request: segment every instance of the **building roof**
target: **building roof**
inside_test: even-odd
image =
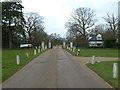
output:
[[[89,34],[89,39],[87,40],[92,41],[102,41],[103,39],[102,40],[102,35],[100,34],[91,34],[90,36]]]

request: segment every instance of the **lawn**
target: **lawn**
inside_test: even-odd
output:
[[[116,88],[118,88],[118,79],[116,79],[112,78],[113,64],[114,63],[118,63],[118,61],[102,61],[104,62],[96,63],[94,65],[89,63],[86,65],[100,76],[111,85]],[[119,77],[120,79],[120,74]],[[119,63],[120,63],[120,62],[119,61]]]
[[[0,50],[0,82],[2,82],[2,50]]]
[[[9,77],[19,70],[32,60],[34,58],[41,54],[41,53],[45,51],[45,50],[40,53],[37,53],[37,55],[34,55],[34,50],[32,49],[20,49],[18,50],[3,50],[2,53],[2,82],[9,78]],[[19,55],[20,56],[20,60],[21,60],[19,67],[17,64],[16,66],[16,55]],[[29,57],[26,56],[26,52],[30,53],[29,54]]]
[[[85,57],[92,57],[94,55],[97,57],[118,57],[118,49],[113,49],[99,48],[79,48],[75,49],[75,52],[74,52],[67,50],[69,52],[73,55],[77,56],[76,53],[77,55],[77,49],[80,49],[80,54],[78,56]],[[120,56],[119,55],[119,57],[120,57]]]

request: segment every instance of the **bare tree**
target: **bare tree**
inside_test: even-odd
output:
[[[71,27],[72,30],[73,28],[76,29],[72,31],[75,31],[77,33],[81,34],[83,37],[84,38],[86,38],[86,34],[87,30],[93,26],[94,25],[94,21],[95,21],[93,18],[95,15],[93,10],[89,8],[80,8],[76,9],[74,13],[73,13],[71,18],[70,19],[68,23],[67,21],[66,27],[69,27],[69,31]]]
[[[94,17],[95,15],[94,10],[93,10],[89,8],[79,8],[77,9],[76,9],[74,13],[72,13],[71,17],[68,22],[67,22],[65,26],[67,26],[65,27],[69,29],[68,30],[69,34],[73,34],[74,37],[78,38],[82,38],[85,43],[86,46],[87,34],[87,30],[88,30],[93,27],[95,21]]]
[[[28,41],[30,44],[33,38],[32,36],[34,32],[34,36],[36,34],[37,30],[41,30],[42,29],[43,30],[44,29],[42,23],[43,25],[43,17],[41,16],[37,13],[29,12],[31,13],[27,13],[25,14],[26,24],[26,32],[28,35],[29,40]]]
[[[107,14],[107,16],[102,18],[106,21],[108,26],[109,26],[110,30],[112,30],[114,35],[116,35],[118,28],[118,18],[114,16],[114,14],[111,15]]]

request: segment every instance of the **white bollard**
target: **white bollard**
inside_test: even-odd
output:
[[[77,50],[77,55],[81,54],[80,53],[80,49]]]
[[[40,49],[38,49],[38,53],[40,53]]]
[[[34,55],[36,55],[36,50],[34,50]]]
[[[28,51],[27,53],[26,51],[26,56],[29,57]]]
[[[73,47],[73,52],[75,52],[75,49]]]
[[[92,60],[92,64],[96,63],[95,62],[95,56],[93,54]]]
[[[118,78],[118,63],[113,63],[113,78]]]
[[[20,56],[18,54],[16,57],[17,65],[21,64],[20,63]]]

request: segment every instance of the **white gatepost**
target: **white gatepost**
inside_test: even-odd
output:
[[[38,53],[40,53],[40,47],[38,50]]]
[[[73,52],[75,52],[75,48],[73,48]]]
[[[73,42],[70,42],[70,47],[72,50],[73,46]]]
[[[113,63],[113,78],[118,78],[118,63]]]
[[[27,53],[26,51],[26,56],[29,57],[28,51]]]
[[[95,56],[93,54],[92,60],[92,64],[96,63],[95,62]]]
[[[45,51],[47,49],[47,45],[45,45]]]
[[[17,65],[21,64],[20,63],[20,56],[18,54],[16,57]]]
[[[65,41],[64,43],[63,41],[63,47],[65,50],[66,45]]]
[[[51,45],[52,47],[51,42],[49,42],[48,47],[49,49],[52,48]]]
[[[44,42],[41,43],[42,50],[44,50],[45,49]]]
[[[34,50],[34,55],[36,55],[36,50]]]

